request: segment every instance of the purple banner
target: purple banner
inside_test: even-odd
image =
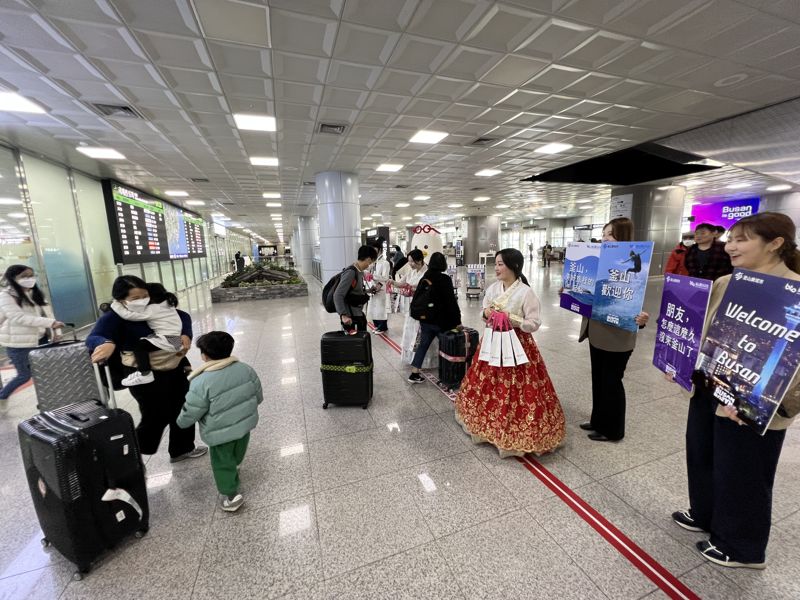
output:
[[[673,376],[675,381],[687,390],[691,390],[692,386],[691,378],[698,357],[703,327],[713,281],[666,273],[664,280],[664,287],[658,321],[653,364],[660,370]]]
[[[700,223],[707,223],[724,227],[727,231],[740,219],[758,212],[760,199],[752,197],[708,204],[697,204],[692,207],[692,216],[695,218],[691,225],[692,232]]]

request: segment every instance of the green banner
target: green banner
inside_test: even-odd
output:
[[[119,193],[116,189],[112,191],[114,200],[158,213],[164,213],[164,207],[161,202],[154,200],[148,202],[143,200],[131,198]]]

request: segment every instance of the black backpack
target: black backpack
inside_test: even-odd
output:
[[[410,304],[410,316],[416,320],[430,322],[434,316],[434,305],[432,297],[433,285],[431,279],[422,279],[419,283]]]
[[[334,294],[339,284],[342,274],[348,269],[357,270],[351,265],[332,277],[323,288],[322,293],[322,302],[327,312],[332,313],[337,313],[334,300]],[[364,302],[359,302],[361,298],[353,295],[358,279],[354,279],[351,286],[351,289],[348,293],[346,299],[348,305],[362,305],[368,299],[364,294]]]

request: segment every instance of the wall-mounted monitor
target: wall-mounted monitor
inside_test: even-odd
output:
[[[131,187],[112,180],[103,180],[103,188],[115,260],[118,263],[128,264],[161,261],[206,256],[206,245],[203,220],[198,214],[190,212]]]

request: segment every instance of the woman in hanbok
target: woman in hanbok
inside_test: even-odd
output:
[[[455,402],[455,418],[476,443],[488,442],[498,448],[501,457],[516,456],[533,453],[538,455],[553,451],[563,442],[566,433],[564,414],[543,360],[532,335],[541,325],[539,300],[522,273],[524,258],[521,252],[515,249],[503,249],[495,255],[495,273],[498,280],[487,288],[484,295],[482,316],[486,321],[495,311],[506,312],[529,362],[512,367],[491,366],[488,362],[478,359],[480,346],[463,381]]]
[[[379,246],[378,250],[380,254],[377,260],[373,263],[372,270],[372,286],[375,291],[371,296],[367,308],[367,319],[371,321],[375,327],[374,333],[380,334],[388,332],[388,319],[389,309],[388,296],[386,290],[387,284],[390,280],[391,265],[387,259],[383,250]]]
[[[395,287],[399,289],[404,287],[410,290],[411,295],[400,295],[400,312],[405,313],[405,319],[401,346],[402,350],[401,355],[402,364],[411,365],[418,345],[420,328],[420,322],[410,316],[409,312],[411,299],[416,288],[427,270],[427,266],[424,261],[424,253],[417,248],[408,253],[408,267],[404,273],[398,273]],[[429,348],[422,365],[422,369],[432,369],[438,367],[438,340],[434,340]]]

